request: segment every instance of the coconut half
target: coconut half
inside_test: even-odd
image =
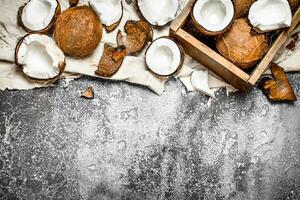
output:
[[[65,64],[65,58],[64,54],[58,47],[53,39],[45,35],[37,34],[28,34],[19,41],[16,48],[15,53],[15,63],[19,66],[21,66],[23,71],[25,75],[33,79],[42,80],[47,80],[55,78],[63,72]]]
[[[107,31],[110,32],[114,30],[119,24],[121,20],[123,14],[123,10],[122,1],[120,0],[90,0],[89,3],[93,10],[96,11],[96,12],[100,18],[101,21]]]
[[[137,5],[139,10],[141,14],[145,19],[148,22],[152,25],[157,26],[163,26],[165,25],[174,19],[175,19],[177,12],[179,8],[179,0],[137,0]]]
[[[152,43],[151,43],[146,52],[146,64],[150,71],[151,71],[157,75],[162,76],[169,76],[175,73],[182,67],[184,59],[184,53],[182,47],[171,38],[169,37],[162,37],[157,39]]]
[[[61,11],[60,5],[58,1],[56,0],[30,0],[28,3],[23,6],[19,8],[18,17],[18,22],[21,27],[25,30],[29,32],[35,32],[44,33],[48,32],[52,29],[56,19],[60,13]]]
[[[192,20],[197,28],[202,34],[210,36],[214,36],[219,35],[227,31],[230,27],[235,17],[235,8],[233,3],[232,0],[198,0],[195,4],[191,15],[192,19]]]
[[[248,17],[250,22],[254,28],[257,32],[268,32],[279,29],[284,28],[291,26],[292,18],[292,14],[290,5],[288,1],[286,0],[259,0],[252,4],[250,8]]]

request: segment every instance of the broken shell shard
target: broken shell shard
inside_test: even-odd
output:
[[[98,68],[96,72],[95,73],[103,77],[110,77],[114,75],[120,68],[126,55],[126,51],[125,47],[118,47],[116,48],[110,45],[105,43],[103,53],[99,62]]]
[[[89,3],[93,10],[97,13],[100,18],[101,22],[105,27],[108,32],[110,32],[114,30],[119,24],[121,20],[123,14],[123,10],[122,1],[120,0],[108,0],[110,1],[104,0],[90,0],[90,2]]]
[[[252,4],[252,5],[249,11],[249,15],[248,17],[250,22],[254,28],[257,32],[268,32],[283,28],[285,28],[291,26],[292,18],[292,14],[290,5],[288,1],[286,0],[259,0]]]
[[[81,97],[85,98],[86,99],[93,99],[94,97],[94,92],[93,87],[89,86],[83,93],[82,91]]]
[[[232,0],[198,0],[195,4],[192,11],[191,16],[194,23],[196,27],[200,32],[201,33],[208,36],[214,36],[219,35],[227,31],[234,20],[235,14],[234,4],[233,4]]]
[[[57,46],[54,40],[46,35],[36,34],[29,34],[22,38],[18,43],[15,52],[15,61],[17,65],[22,67],[24,74],[33,79],[42,80],[47,80],[55,78],[63,72],[65,64],[65,57],[63,53]]]
[[[132,20],[128,20],[125,25],[124,27],[125,33],[128,35],[124,36],[122,35],[121,31],[118,32],[117,37],[117,42],[118,46],[125,46],[127,54],[128,55],[135,55],[142,51],[147,44],[148,42],[152,41],[153,34],[153,30],[152,28],[146,21],[142,20],[136,21]]]
[[[296,101],[297,99],[295,95],[292,87],[289,82],[288,78],[283,69],[277,65],[273,63],[271,65],[271,70],[275,80],[269,79],[264,79],[260,84],[260,85],[268,97],[271,101]]]
[[[73,7],[66,10],[60,14],[55,24],[54,34],[54,38],[60,48],[68,55],[75,57],[84,57],[92,54],[97,47],[100,42],[102,37],[103,29],[102,25],[98,16],[90,7],[86,6],[76,6],[78,7]]]
[[[157,26],[164,26],[175,18],[178,10],[179,8],[179,0],[137,0],[137,5],[140,12],[144,19],[152,25]]]
[[[184,53],[182,47],[178,44],[172,39],[168,37],[162,37],[157,39],[152,43],[151,43],[146,52],[146,64],[149,70],[156,74],[160,76],[169,76],[175,73],[180,69],[183,64],[184,58]]]
[[[18,24],[25,30],[29,32],[33,32],[46,33],[51,31],[54,25],[56,19],[60,13],[61,11],[60,5],[58,1],[56,0],[30,0],[27,4],[19,8],[18,15]]]

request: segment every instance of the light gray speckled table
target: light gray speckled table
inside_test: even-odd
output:
[[[40,199],[86,199],[91,200],[126,199],[130,200],[159,199],[183,200],[188,199],[232,199],[237,200],[252,199],[256,200],[281,199],[300,199],[300,101],[293,105],[281,104],[270,104],[260,90],[256,89],[244,94],[237,94],[227,97],[224,91],[218,93],[210,108],[206,105],[208,98],[196,93],[186,93],[182,85],[174,80],[167,84],[165,93],[160,97],[146,89],[123,83],[110,82],[87,78],[82,78],[73,82],[67,88],[62,81],[56,87],[26,91],[10,91],[0,92],[0,199],[23,199],[27,200]],[[91,101],[80,98],[80,94],[89,84],[95,88],[95,99]],[[300,74],[290,75],[297,97],[300,98]]]

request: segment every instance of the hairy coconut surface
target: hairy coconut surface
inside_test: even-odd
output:
[[[104,48],[102,56],[99,63],[98,68],[95,73],[101,76],[106,77],[110,77],[114,75],[120,68],[126,55],[126,50],[124,46],[121,46],[116,48],[106,43],[105,45],[104,43]]]
[[[290,4],[292,11],[296,11],[300,6],[300,0],[288,0]]]
[[[272,62],[271,69],[272,73],[275,79],[275,80],[270,79],[266,78],[261,81],[260,86],[264,91],[268,97],[271,101],[296,101],[297,99],[295,95],[292,87],[289,82],[288,78],[283,69],[277,65],[273,63]]]
[[[251,31],[251,27],[248,23],[247,19],[243,18],[235,20],[230,30],[221,36],[217,38],[216,45],[218,50],[223,56],[236,65],[240,68],[244,70],[248,69],[252,67],[262,58],[266,51],[267,47],[267,40],[265,34],[261,34],[257,33]]]
[[[235,9],[236,13],[236,18],[240,18],[245,16],[248,12],[251,6],[254,2],[256,0],[234,0]]]
[[[90,7],[86,6],[80,6],[76,7],[70,8],[63,12],[58,18],[55,25],[54,37],[59,47],[68,55],[76,57],[84,57],[92,54],[97,47],[100,42],[102,37],[103,29],[102,25],[98,16]]]
[[[149,41],[152,41],[153,37],[153,30],[152,28],[146,21],[142,20],[136,21],[132,20],[128,20],[125,25],[124,27],[125,33],[128,35],[124,36],[122,35],[121,31],[118,32],[117,37],[117,42],[118,46],[122,46],[123,44],[126,48],[126,51],[128,55],[134,55],[140,52],[146,45]]]

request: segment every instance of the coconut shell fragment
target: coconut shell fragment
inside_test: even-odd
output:
[[[74,7],[68,9],[59,15],[55,25],[54,36],[55,40],[60,48],[62,49],[65,54],[75,57],[84,57],[92,54],[99,44],[102,37],[103,29],[102,25],[98,16],[90,7],[86,6],[80,6]]]
[[[148,42],[152,41],[153,37],[153,30],[152,28],[146,21],[142,20],[136,21],[132,20],[128,20],[125,25],[124,27],[125,33],[128,35],[124,36],[122,35],[121,31],[118,32],[117,37],[117,42],[118,46],[120,46],[124,45],[126,48],[127,55],[135,55],[142,51]]]
[[[69,0],[69,3],[70,7],[73,7],[77,5],[79,0]]]
[[[98,66],[98,68],[95,73],[100,76],[105,77],[110,77],[114,75],[120,68],[126,55],[126,50],[124,46],[121,46],[116,48],[108,44],[104,44],[104,50]]]
[[[94,97],[94,92],[93,87],[89,86],[81,95],[81,97],[85,98],[86,99],[93,99]]]
[[[221,36],[217,38],[216,46],[221,55],[222,55],[243,70],[246,70],[254,66],[263,56],[266,52],[267,48],[267,39],[265,34],[261,34],[251,31],[251,26],[249,26],[247,19],[243,18],[235,20],[230,30]]]
[[[283,69],[277,65],[273,63],[272,62],[271,69],[272,73],[275,79],[275,80],[268,78],[263,79],[260,83],[259,86],[263,89],[265,93],[271,101],[296,101],[297,99],[293,91],[293,89],[289,82],[288,78]]]

